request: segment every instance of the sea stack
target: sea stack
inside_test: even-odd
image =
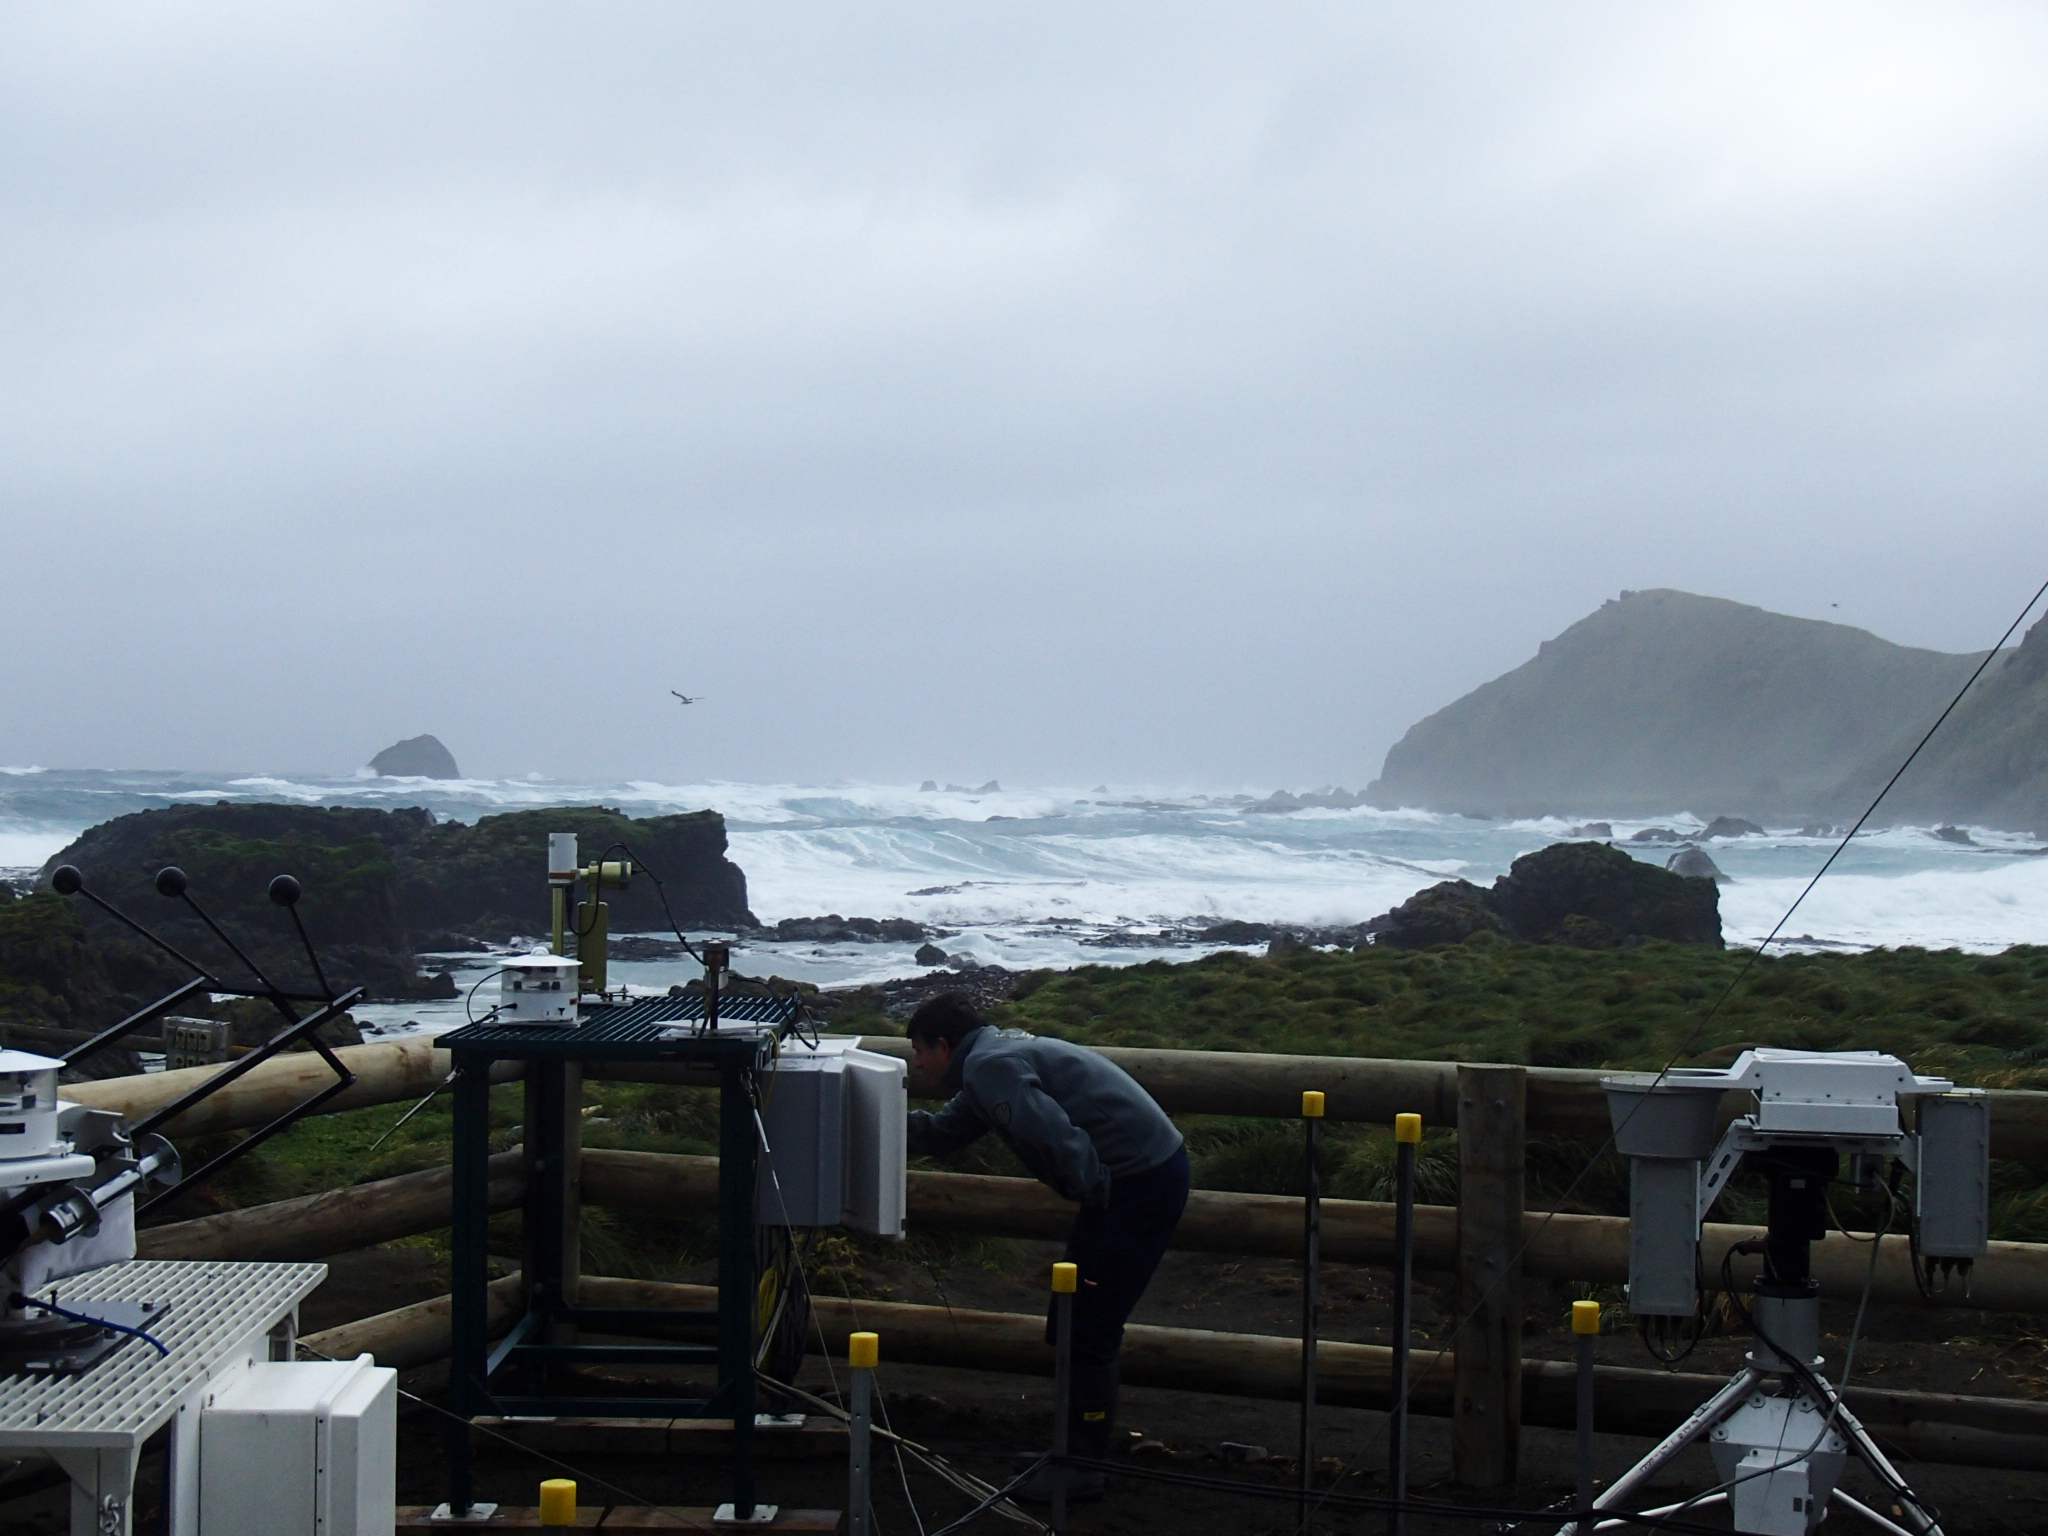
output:
[[[415,777],[437,779],[459,779],[462,775],[451,753],[434,735],[427,734],[401,741],[385,749],[372,758],[368,766],[380,777]]]

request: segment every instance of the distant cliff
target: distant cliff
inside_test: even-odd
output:
[[[1365,792],[1372,803],[1489,815],[1649,815],[1683,811],[1790,819],[1843,816],[1844,807],[1876,790],[1914,737],[1932,721],[1980,659],[1896,645],[1849,626],[1799,619],[1720,599],[1663,589],[1624,593],[1538,648],[1536,657],[1419,722],[1389,751],[1381,775]],[[1995,773],[1993,763],[1967,754],[1954,760],[1956,775]],[[2043,743],[2048,693],[2026,739]],[[1970,813],[1945,807],[1925,814],[1954,820]]]
[[[2018,648],[1994,660],[1972,691],[1887,797],[1878,820],[1888,822],[1961,822],[2048,834],[2048,618],[2031,627]],[[1838,806],[1869,798],[1871,780],[1878,784],[1910,751],[1933,718],[1909,723],[1838,793]]]

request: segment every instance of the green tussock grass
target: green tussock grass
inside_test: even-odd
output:
[[[1744,968],[1746,953],[1661,944],[1602,951],[1487,941],[1420,951],[1298,952],[1273,960],[1228,953],[1194,963],[1085,968],[1033,976],[994,1021],[1087,1044],[1523,1063],[1535,1066],[1645,1069],[1672,1059],[1727,1061],[1741,1045],[1890,1050],[1922,1070],[1978,1086],[2048,1088],[2048,948],[2019,947],[1994,957],[1912,949],[1762,958],[1710,1021],[1706,1015]],[[169,1216],[270,1201],[437,1165],[449,1159],[450,1109],[440,1097],[372,1153],[370,1147],[411,1105],[380,1106],[303,1123]],[[713,1156],[718,1132],[715,1094],[659,1085],[587,1083],[585,1145]],[[1298,1193],[1303,1180],[1298,1124],[1253,1118],[1184,1117],[1198,1186],[1251,1192]],[[592,1271],[647,1275],[679,1271],[714,1251],[708,1219],[590,1211],[585,1222],[586,1266]],[[1539,1137],[1529,1149],[1530,1207],[1625,1212],[1626,1164],[1594,1147]],[[1333,1123],[1327,1128],[1325,1192],[1335,1198],[1387,1199],[1392,1191],[1393,1145],[1384,1129]],[[2048,1242],[2048,1190],[2035,1170],[2001,1162],[1994,1167],[1994,1229],[2000,1237]],[[928,1235],[904,1258],[939,1269],[1010,1262],[1009,1245]],[[1418,1163],[1422,1200],[1456,1202],[1456,1136],[1432,1129]],[[1021,1176],[1016,1159],[991,1135],[942,1165],[960,1171]],[[519,1139],[520,1089],[508,1085],[492,1094],[493,1146]],[[850,1010],[832,1020],[835,1033],[901,1034],[901,1023]],[[1761,1219],[1758,1191],[1738,1185],[1716,1211],[1721,1220]],[[516,1255],[516,1220],[494,1222],[494,1249]],[[1839,1214],[1853,1226],[1877,1213],[1845,1202]],[[190,1162],[213,1149],[189,1147]]]

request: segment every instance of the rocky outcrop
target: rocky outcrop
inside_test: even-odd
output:
[[[724,822],[713,812],[633,820],[614,810],[592,807],[516,812],[467,824],[437,822],[429,811],[222,803],[141,812],[94,827],[53,858],[38,877],[43,887],[58,865],[77,865],[91,889],[227,980],[247,975],[189,907],[157,894],[153,877],[167,864],[186,870],[192,895],[280,984],[307,985],[313,978],[290,920],[265,895],[272,876],[290,872],[305,891],[298,909],[333,982],[367,986],[375,997],[405,999],[453,995],[447,975],[420,972],[413,957],[421,949],[446,950],[456,941],[544,934],[551,920],[544,857],[549,832],[575,831],[586,863],[601,856],[633,858],[640,870],[628,891],[606,893],[613,931],[668,930],[668,911],[685,928],[751,927],[743,873],[725,857]],[[168,984],[184,974],[118,924],[81,903],[76,909],[91,948],[107,967]]]
[[[1735,838],[1766,835],[1766,829],[1757,823],[1742,818],[1730,816],[1717,816],[1698,834],[1703,840]]]
[[[1713,880],[1717,885],[1733,883],[1704,850],[1688,845],[1672,855],[1665,863],[1665,868],[1672,873],[1689,878]]]
[[[835,913],[817,917],[781,919],[774,926],[752,930],[752,936],[768,940],[788,942],[799,941],[830,943],[921,942],[929,936],[925,925],[903,918],[877,919],[859,917],[847,918]]]
[[[369,768],[380,777],[416,777],[445,780],[458,779],[462,777],[452,753],[433,735],[422,735],[401,741],[377,754],[369,763]]]
[[[1442,882],[1421,892],[1372,923],[1378,943],[1411,949],[1467,941],[1485,933],[1503,939],[1603,947],[1654,940],[1721,945],[1718,894],[1713,880],[1689,878],[1637,860],[1617,848],[1594,842],[1565,842],[1522,857],[1489,890],[1463,880]]]
[[[1671,590],[1627,592],[1540,646],[1535,657],[1417,723],[1390,751],[1367,795],[1372,804],[1503,815],[1640,816],[1733,805],[1786,821],[1830,813],[1840,799],[1867,798],[1904,756],[1897,740],[1926,729],[1980,659],[1894,645],[1864,631]],[[2042,635],[2039,703],[2025,730],[2014,729],[2048,786],[2048,635]],[[2013,671],[2015,697],[2038,686]],[[1960,805],[1937,818],[1954,821],[1966,813]]]

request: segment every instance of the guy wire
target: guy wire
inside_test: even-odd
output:
[[[1651,1090],[1660,1085],[1734,993],[1789,920],[1961,702],[2048,591],[2048,580],[2044,580],[1861,814],[1763,940],[1750,952],[1740,970],[1658,1071],[1649,1086]],[[1551,1223],[1652,1094],[1647,1090],[1585,1163],[1532,1231],[1527,1233],[1502,1272],[1450,1331],[1448,1343],[1410,1381],[1404,1402],[1438,1369],[1450,1348],[1519,1265],[1521,1259]],[[1379,1444],[1392,1420],[1391,1411],[1362,1449],[1368,1452]],[[1296,1529],[1303,1532],[1320,1501],[1305,1512]]]

